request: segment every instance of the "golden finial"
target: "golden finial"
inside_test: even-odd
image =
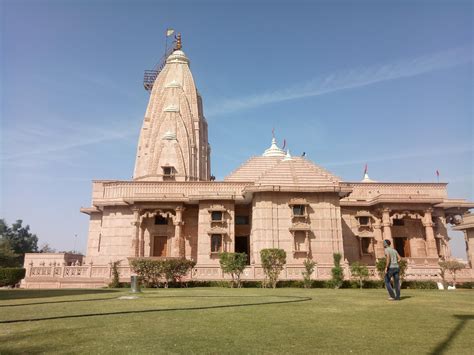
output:
[[[182,46],[181,39],[181,34],[179,33],[176,38],[176,43],[175,50],[181,50]]]

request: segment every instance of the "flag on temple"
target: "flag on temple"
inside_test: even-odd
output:
[[[284,150],[286,146],[286,139],[284,139],[283,143],[282,150]]]
[[[368,164],[367,163],[365,164],[364,175],[368,173]]]
[[[436,176],[439,177],[440,175],[439,170],[436,170]]]
[[[168,28],[166,31],[166,35],[167,37],[171,36],[174,32],[174,29]]]

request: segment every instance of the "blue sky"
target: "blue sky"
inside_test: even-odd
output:
[[[273,126],[280,143],[285,139],[294,156],[306,151],[307,157],[348,181],[359,181],[367,161],[371,178],[379,181],[436,182],[435,170],[441,171],[441,181],[449,182],[449,197],[474,200],[473,151],[473,6],[471,1],[84,1],[5,1],[1,2],[1,194],[1,215],[10,223],[21,218],[40,236],[40,242],[61,249],[72,249],[77,234],[76,249],[86,250],[88,217],[79,213],[80,206],[90,206],[92,179],[130,179],[133,171],[137,140],[148,98],[142,86],[143,70],[152,68],[164,52],[164,30],[170,26],[183,34],[183,49],[191,60],[191,69],[204,102],[204,111],[209,123],[209,137],[212,148],[212,172],[220,180],[250,157],[261,154],[269,145]],[[463,256],[462,234],[454,234],[454,254]]]

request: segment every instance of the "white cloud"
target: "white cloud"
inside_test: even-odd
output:
[[[308,97],[317,96],[343,90],[352,89],[390,80],[411,77],[433,71],[449,68],[472,61],[472,56],[469,48],[465,47],[459,47],[429,55],[421,56],[408,60],[404,60],[387,64],[337,72],[322,78],[316,78],[302,84],[294,85],[286,89],[280,90],[239,98],[224,100],[208,109],[205,116],[215,116],[222,115],[246,109],[257,107],[268,104]]]

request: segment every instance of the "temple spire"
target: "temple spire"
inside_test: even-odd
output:
[[[181,50],[182,48],[181,34],[179,34],[181,33],[177,34],[176,41],[175,50]]]

